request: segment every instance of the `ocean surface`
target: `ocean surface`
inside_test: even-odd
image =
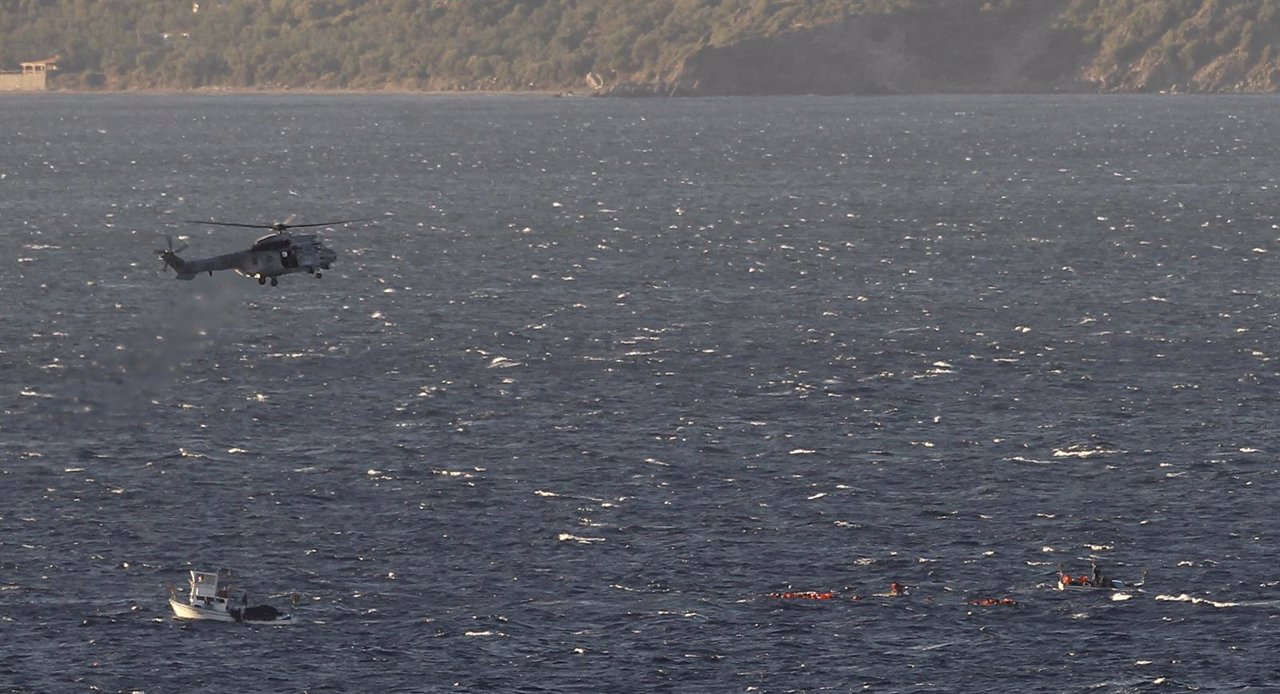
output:
[[[51,94],[0,98],[0,692],[1273,692],[1280,688],[1279,402],[1280,378],[1280,99],[1273,97],[1045,96],[615,100],[529,96]],[[322,279],[295,273],[274,287],[228,273],[178,282],[154,256],[169,234],[191,259],[247,248],[263,231],[183,222],[313,223],[373,219],[319,230],[340,257]],[[295,607],[300,625],[274,627],[173,620],[166,586],[184,589],[188,569],[233,568],[255,601]],[[1116,595],[1055,591],[1057,567],[1085,574],[1094,559],[1112,577],[1145,585]],[[883,596],[891,580],[908,585],[908,597]],[[1011,598],[1018,605],[970,605],[978,598]],[[830,601],[780,593],[834,592]]]

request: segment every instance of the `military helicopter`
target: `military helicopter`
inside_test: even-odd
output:
[[[248,228],[269,229],[272,233],[260,238],[249,249],[202,259],[183,260],[178,254],[186,249],[186,244],[175,250],[171,236],[167,238],[167,248],[156,250],[157,256],[176,272],[176,280],[190,280],[203,271],[212,275],[214,271],[233,270],[246,277],[256,277],[260,285],[270,280],[271,286],[278,286],[278,276],[304,271],[318,278],[322,277],[322,270],[327,270],[336,259],[337,253],[326,245],[314,234],[290,234],[289,229],[330,226],[371,220],[357,219],[308,224],[290,224],[286,223],[260,224],[191,220],[183,220],[187,223]]]

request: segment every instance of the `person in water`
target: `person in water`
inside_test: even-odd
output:
[[[896,581],[892,581],[889,588],[889,595],[894,596],[903,596],[907,594],[906,586]]]
[[[976,606],[1018,606],[1017,601],[1013,597],[996,598],[988,597],[986,598],[975,598],[968,601],[968,604]]]

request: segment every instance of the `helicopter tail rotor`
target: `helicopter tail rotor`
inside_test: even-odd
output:
[[[195,275],[185,271],[186,262],[178,254],[187,248],[186,243],[175,249],[173,245],[173,240],[171,236],[166,236],[167,246],[165,249],[158,249],[155,251],[158,257],[164,262],[165,266],[174,270],[177,274],[179,279],[189,279]]]

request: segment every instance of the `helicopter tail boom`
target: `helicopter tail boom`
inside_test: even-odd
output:
[[[157,255],[166,265],[174,270],[176,274],[176,279],[185,280],[190,280],[194,278],[197,273],[189,267],[189,263],[180,257],[177,253],[186,248],[185,245],[175,250],[172,243],[172,239],[169,237],[167,249],[156,250]]]
[[[196,276],[195,272],[183,268],[187,262],[174,255],[171,257],[165,257],[164,260],[169,267],[173,268],[176,274],[176,279],[183,280],[191,280]]]

